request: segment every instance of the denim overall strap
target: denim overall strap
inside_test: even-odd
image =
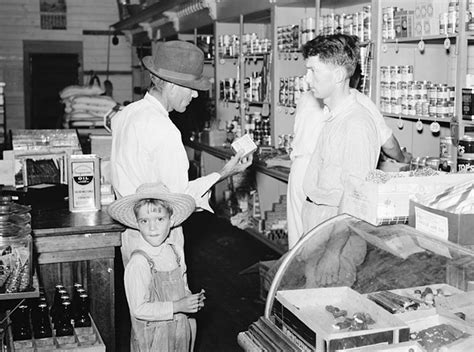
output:
[[[166,321],[143,321],[132,317],[132,346],[134,351],[147,352],[159,351],[168,352],[185,352],[190,351],[191,331],[187,315],[180,313],[175,313],[172,320]],[[186,296],[186,294],[183,269],[180,266],[180,258],[174,247],[170,245],[175,255],[178,267],[170,271],[159,271],[150,256],[141,250],[134,251],[131,256],[135,254],[142,255],[146,258],[149,264],[152,275],[152,280],[150,284],[149,300],[152,302],[161,301],[159,302],[176,301]]]

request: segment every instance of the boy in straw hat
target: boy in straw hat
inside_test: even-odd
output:
[[[205,91],[211,88],[211,81],[203,76],[204,54],[196,45],[184,41],[174,40],[156,44],[153,55],[144,57],[141,62],[150,75],[151,87],[142,99],[128,105],[112,119],[111,178],[112,184],[119,197],[133,194],[140,184],[161,181],[173,192],[190,194],[195,200],[197,207],[212,211],[208,203],[209,191],[214,184],[245,169],[252,164],[252,155],[247,161],[243,161],[243,153],[239,152],[226,163],[221,170],[191,181],[188,180],[189,162],[180,131],[168,117],[171,111],[184,112],[192,99],[197,97],[200,90]],[[139,236],[136,232],[129,230],[122,235],[122,254],[125,266]],[[173,231],[181,231],[180,227]]]
[[[109,205],[108,212],[113,218],[131,228],[138,229],[141,235],[137,248],[131,254],[124,276],[126,294],[132,321],[131,345],[132,351],[191,351],[192,330],[187,314],[196,313],[204,306],[204,291],[192,295],[187,284],[186,268],[183,249],[184,240],[181,232],[171,232],[172,228],[180,225],[195,210],[195,202],[191,195],[172,193],[161,183],[142,184],[133,195],[126,196]]]

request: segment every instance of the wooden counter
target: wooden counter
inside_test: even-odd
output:
[[[95,212],[71,213],[66,206],[60,209],[36,210],[32,211],[32,224],[35,253],[39,267],[39,280],[44,287],[49,303],[53,300],[55,285],[61,283],[67,288],[71,295],[74,282],[82,283],[89,294],[91,302],[91,314],[107,347],[107,351],[115,351],[115,299],[114,270],[115,247],[121,246],[121,233],[125,228],[110,218],[105,210]]]
[[[288,182],[289,168],[283,167],[267,167],[265,162],[259,160],[255,154],[254,157],[254,162],[252,167],[257,171],[267,175],[284,182]],[[196,150],[204,151],[216,157],[223,159],[229,159],[234,153],[230,147],[226,147],[210,146],[199,142],[191,141],[187,141],[186,145]]]
[[[252,168],[256,171],[255,179],[259,197],[260,207],[262,213],[272,209],[273,204],[279,201],[279,197],[287,192],[287,186],[289,173],[290,169],[285,167],[267,167],[264,161],[258,159],[258,155],[254,154]],[[185,146],[189,149],[194,150],[194,154],[188,152],[188,156],[192,164],[200,164],[200,172],[205,175],[218,170],[223,166],[225,159],[229,159],[235,153],[228,147],[223,147],[211,146],[201,143],[193,141],[188,141]],[[260,241],[280,254],[286,253],[287,249],[275,243],[262,234],[258,230],[251,228],[247,228],[246,231],[253,237]],[[226,183],[222,183],[214,186],[214,196],[218,202],[223,200],[223,192],[228,187]],[[203,156],[207,153],[207,157]]]

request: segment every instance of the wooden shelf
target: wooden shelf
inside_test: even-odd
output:
[[[422,40],[425,42],[438,42],[442,43],[447,38],[452,39],[456,39],[458,36],[458,34],[449,34],[447,35],[433,35],[422,37],[414,37],[404,38],[388,39],[382,40],[382,43],[390,44],[401,43],[417,43],[421,41]]]
[[[258,101],[244,101],[244,103],[248,104],[251,106],[262,106],[266,103],[268,103],[270,105],[272,105],[268,102]],[[224,103],[236,104],[240,104],[240,101],[234,100],[226,100],[228,101],[219,100],[219,102]]]
[[[38,278],[36,273],[33,274],[32,285],[32,289],[31,291],[27,291],[14,293],[4,293],[0,294],[0,301],[4,300],[23,299],[31,298],[35,298],[39,297],[39,285]]]
[[[445,123],[448,124],[454,119],[456,118],[453,117],[452,119],[446,118],[437,118],[424,116],[412,115],[394,114],[382,112],[382,115],[385,117],[395,118],[397,119],[399,118],[407,120],[417,121],[419,120],[423,122],[435,122],[435,121],[441,124]]]

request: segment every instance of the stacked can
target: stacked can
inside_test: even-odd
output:
[[[300,97],[302,93],[309,90],[309,88],[305,76],[294,76],[290,77],[280,78],[279,93],[279,103],[281,106],[294,107],[296,106]]]
[[[300,36],[300,44],[303,45],[309,41],[313,39],[314,39],[316,30],[315,25],[315,20],[312,16],[307,18],[303,18],[301,21],[300,26],[301,31]]]
[[[459,17],[459,0],[450,0],[448,7],[448,12],[444,12],[439,15],[439,30],[440,34],[452,34],[456,33],[458,29]]]
[[[252,54],[267,53],[271,51],[271,43],[269,39],[265,38],[259,38],[256,33],[245,33],[242,38],[242,51],[244,55]]]
[[[444,171],[451,172],[456,172],[457,151],[457,147],[454,143],[454,138],[450,136],[444,136],[440,138],[440,169]]]
[[[255,143],[260,146],[261,145],[266,146],[271,145],[271,139],[270,122],[269,117],[262,117],[260,112],[258,111],[249,114],[250,125],[254,128],[251,132],[246,132],[251,134]],[[247,114],[246,117],[247,119]]]
[[[382,9],[382,39],[395,39],[396,36],[394,22],[395,13],[400,10],[400,8],[392,6],[393,7],[386,7]]]
[[[226,34],[224,35],[219,35],[218,40],[218,54],[220,57],[225,56],[235,56],[239,54],[240,50],[240,46],[239,37],[236,35],[230,35]]]
[[[394,66],[381,66],[381,105],[380,107],[382,112],[397,114],[404,114],[409,115],[408,111],[412,108],[414,113],[415,108],[413,92],[409,92],[410,83],[413,83],[413,65],[406,65],[400,66],[396,65]]]
[[[467,7],[466,12],[467,10],[466,17],[466,30],[469,31],[474,31],[474,0],[467,0]]]
[[[299,50],[300,46],[300,29],[299,25],[288,25],[282,26],[277,27],[277,44],[279,52],[294,52]]]
[[[239,98],[238,89],[238,85],[235,79],[233,78],[227,78],[220,80],[219,89],[219,96],[220,100],[231,101],[237,100]]]
[[[443,84],[434,84],[429,81],[413,81],[413,65],[404,65],[402,66],[381,66],[381,111],[386,113],[440,118],[441,119],[454,117],[455,95],[455,91],[454,87]]]
[[[457,170],[460,172],[474,172],[474,137],[470,135],[464,135],[459,141],[457,151]]]
[[[349,14],[341,14],[331,13],[320,17],[321,28],[319,28],[320,34],[327,35],[339,33],[359,36],[360,41],[367,41],[371,40],[371,6],[367,5],[362,8],[362,11]]]

